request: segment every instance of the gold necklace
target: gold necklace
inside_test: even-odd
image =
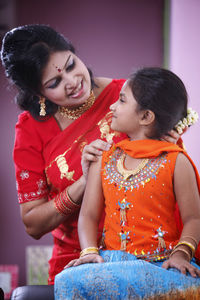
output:
[[[134,169],[132,170],[128,170],[124,168],[124,162],[126,155],[124,152],[118,160],[117,163],[117,168],[121,175],[122,175],[125,181],[126,179],[127,181],[128,177],[133,176],[137,174],[144,168],[147,163],[148,163],[149,159],[143,159],[139,165]]]
[[[74,120],[78,118],[85,112],[93,105],[95,101],[95,97],[93,91],[91,91],[90,95],[86,102],[81,105],[80,107],[76,108],[68,108],[63,106],[59,106],[58,110],[61,115],[68,118],[69,119]]]

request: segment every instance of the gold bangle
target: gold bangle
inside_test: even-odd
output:
[[[185,236],[181,237],[184,239],[185,238],[189,238],[193,241],[194,241],[196,247],[197,249],[198,243],[197,241],[194,237],[190,236]]]
[[[88,247],[84,249],[80,252],[80,257],[82,257],[88,254],[99,254],[99,249],[96,247]]]
[[[180,251],[184,252],[188,257],[189,261],[191,261],[192,257],[191,256],[188,252],[187,250],[181,248],[177,248],[173,250],[169,257],[171,257],[175,252]]]
[[[177,246],[182,245],[188,246],[191,250],[192,252],[192,254],[194,254],[196,250],[193,244],[190,243],[185,241],[181,241],[179,242],[178,242]]]

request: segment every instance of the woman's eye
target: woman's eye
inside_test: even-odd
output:
[[[122,103],[126,102],[121,98],[118,100]]]
[[[73,69],[75,65],[75,63],[73,59],[67,66],[66,69],[66,71],[69,71]]]
[[[53,83],[48,86],[48,88],[52,89],[57,87],[60,81],[60,79],[58,78],[54,80]]]

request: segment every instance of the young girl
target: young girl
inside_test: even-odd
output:
[[[195,262],[194,258],[200,238],[200,206],[199,191],[200,183],[196,168],[186,153],[176,145],[161,140],[162,136],[171,129],[183,124],[190,125],[191,115],[187,117],[187,94],[183,83],[177,76],[168,70],[157,68],[144,68],[132,75],[125,83],[122,88],[119,100],[110,106],[112,113],[111,129],[128,134],[129,139],[124,140],[113,146],[111,150],[103,153],[102,159],[92,163],[89,171],[87,184],[78,224],[79,237],[82,250],[79,259],[71,261],[67,267],[88,263],[100,263],[106,261],[106,264],[92,264],[65,270],[56,277],[55,296],[60,299],[67,293],[68,299],[132,299],[161,299],[197,299],[200,292],[200,269]],[[99,245],[97,239],[98,226],[105,203],[104,244],[104,250],[99,252]],[[181,235],[174,216],[177,202],[183,223]],[[184,121],[180,124],[179,119]]]

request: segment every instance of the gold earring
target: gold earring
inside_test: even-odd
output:
[[[40,105],[40,110],[39,115],[42,116],[46,116],[46,112],[45,108],[46,110],[45,99],[44,97],[40,97],[39,103]]]

